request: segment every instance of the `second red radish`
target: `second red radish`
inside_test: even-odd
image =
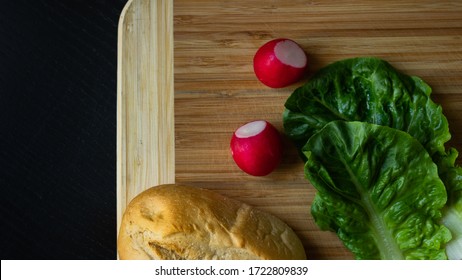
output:
[[[273,88],[282,88],[299,81],[303,76],[307,67],[307,58],[306,54],[300,46],[294,41],[289,39],[279,38],[268,42],[259,48],[254,57],[253,63],[254,67],[254,71],[258,79],[264,84]]]
[[[258,120],[256,121],[250,122],[238,128],[233,134],[230,145],[231,152],[234,160],[240,169],[249,174],[255,176],[264,176],[270,173],[279,165],[282,155],[282,149],[281,136],[275,127],[268,122],[263,120]]]

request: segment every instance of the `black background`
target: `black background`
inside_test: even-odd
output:
[[[1,163],[0,170],[0,218],[1,224],[0,259],[116,259],[116,103],[117,27],[120,14],[127,0],[0,0],[0,159]]]

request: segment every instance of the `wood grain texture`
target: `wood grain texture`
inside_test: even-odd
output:
[[[144,190],[152,186],[169,183],[174,183],[175,169],[174,145],[173,80],[173,8],[172,1],[141,1],[136,0],[128,2],[123,11],[119,23],[118,68],[117,169],[117,228],[119,228],[122,214],[126,206],[131,199]]]
[[[325,1],[247,1],[175,0],[173,4],[174,41],[175,182],[208,188],[258,207],[279,217],[288,223],[301,238],[310,259],[348,259],[352,257],[333,233],[319,231],[310,214],[310,206],[315,190],[304,178],[303,167],[291,142],[284,138],[285,152],[282,163],[275,172],[265,177],[253,177],[245,174],[236,167],[229,152],[229,141],[234,130],[245,122],[256,119],[266,119],[272,123],[282,132],[282,114],[284,102],[294,89],[304,83],[318,69],[340,59],[361,56],[375,56],[389,61],[394,67],[407,74],[421,76],[433,89],[433,99],[441,105],[448,119],[453,139],[447,144],[462,150],[462,1]],[[303,81],[283,89],[270,89],[261,84],[254,75],[252,65],[253,56],[258,47],[267,41],[279,37],[288,37],[298,42],[307,52],[309,59],[309,72]]]

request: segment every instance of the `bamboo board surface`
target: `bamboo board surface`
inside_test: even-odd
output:
[[[283,104],[289,95],[318,69],[340,59],[361,56],[375,56],[386,60],[402,72],[422,77],[433,89],[432,99],[443,107],[452,135],[449,145],[462,151],[462,1],[274,1],[150,0],[130,0],[122,13],[119,24],[117,159],[118,222],[126,205],[136,194],[149,187],[164,183],[177,182],[210,189],[247,203],[278,216],[294,229],[303,242],[309,259],[351,259],[352,255],[346,250],[333,233],[319,231],[310,214],[310,205],[315,192],[312,186],[304,179],[303,165],[290,141],[284,139],[285,152],[280,167],[267,177],[252,177],[240,171],[234,163],[229,151],[229,141],[234,130],[246,122],[256,119],[267,119],[282,132],[282,118]],[[255,51],[265,42],[277,37],[286,37],[297,41],[308,54],[309,64],[308,75],[303,81],[283,89],[271,89],[259,83],[253,72],[252,61]]]

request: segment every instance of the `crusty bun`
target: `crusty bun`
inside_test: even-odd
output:
[[[306,259],[305,251],[300,240],[290,227],[277,218],[236,200],[228,198],[211,191],[199,188],[173,184],[153,187],[143,192],[133,199],[127,207],[123,217],[118,239],[118,251],[120,259],[186,259],[190,260],[215,259]]]

